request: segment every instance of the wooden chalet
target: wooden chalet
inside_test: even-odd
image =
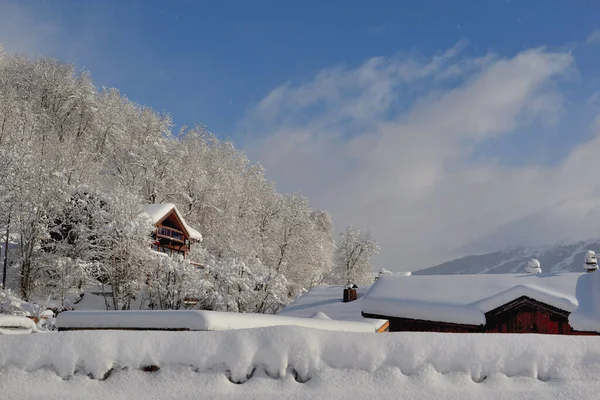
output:
[[[145,212],[151,219],[155,229],[152,233],[152,237],[154,241],[152,245],[153,250],[170,255],[179,254],[186,257],[193,243],[200,242],[202,238],[201,234],[187,224],[174,204],[170,203],[152,204],[145,207]]]
[[[531,273],[525,274],[434,275],[408,276],[387,276],[379,278],[364,297],[362,305],[362,315],[367,318],[389,319],[389,331],[473,333],[526,333],[576,335],[597,335],[600,330],[600,273],[564,273],[554,274]]]

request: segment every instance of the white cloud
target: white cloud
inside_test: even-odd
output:
[[[587,37],[586,42],[587,43],[600,43],[600,29],[596,29]]]
[[[40,18],[30,4],[20,2],[5,0],[0,0],[0,43],[8,53],[19,53],[33,55],[48,54],[57,46],[63,43],[63,33],[57,22],[47,18]]]
[[[585,215],[599,215],[600,201],[595,200],[600,179],[594,166],[600,147],[600,136],[575,149],[558,165],[547,167],[526,162],[520,167],[507,166],[491,159],[472,158],[478,144],[505,135],[512,135],[514,146],[519,146],[519,135],[523,130],[557,122],[562,113],[562,97],[555,82],[568,78],[574,71],[574,59],[570,53],[550,52],[540,48],[527,50],[511,58],[498,58],[492,55],[471,59],[460,56],[460,46],[430,60],[408,56],[370,59],[357,68],[335,68],[322,71],[311,81],[295,86],[289,83],[274,90],[248,114],[242,129],[253,138],[246,148],[252,157],[262,161],[279,186],[287,190],[302,190],[316,206],[330,210],[339,226],[350,224],[371,228],[381,244],[380,266],[395,270],[422,268],[474,250],[493,250],[512,245],[534,245],[560,240],[576,240],[581,236],[600,235],[600,226],[582,226]],[[452,87],[442,82],[445,78],[452,80]]]

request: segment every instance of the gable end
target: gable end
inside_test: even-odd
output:
[[[503,314],[519,309],[520,310],[527,309],[532,311],[536,310],[540,310],[548,313],[560,318],[567,318],[570,312],[561,309],[536,300],[527,296],[522,296],[495,309],[485,312],[486,320],[489,324],[490,319],[497,318]]]

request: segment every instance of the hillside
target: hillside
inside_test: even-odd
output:
[[[590,240],[569,244],[559,244],[537,247],[520,247],[484,254],[467,256],[450,261],[425,269],[412,272],[417,275],[479,274],[477,273],[515,273],[523,271],[526,263],[532,258],[537,258],[541,263],[543,272],[575,272],[582,271],[585,254],[588,250],[598,250],[600,246],[600,240]]]

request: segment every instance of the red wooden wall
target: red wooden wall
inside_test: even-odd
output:
[[[573,330],[568,322],[568,312],[536,301],[526,297],[522,297],[497,309],[486,313],[486,320],[485,331],[491,333],[530,333],[553,334],[571,334]]]

